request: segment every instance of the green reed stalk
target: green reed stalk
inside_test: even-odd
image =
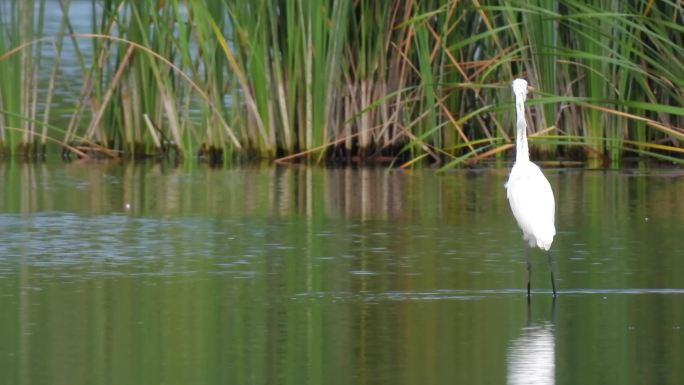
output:
[[[26,128],[25,122],[15,116],[27,116],[26,111],[27,104],[26,95],[28,91],[26,87],[26,69],[25,65],[26,53],[20,55],[2,56],[0,62],[0,108],[3,112],[0,116],[0,151],[4,154],[14,154],[17,146],[22,143],[22,136],[21,131]],[[5,53],[16,47],[20,46],[24,41],[31,38],[30,31],[26,31],[24,19],[27,13],[23,8],[30,7],[34,4],[12,2],[8,3],[0,3],[2,13],[6,20],[0,31],[0,52]],[[29,36],[23,36],[28,32]]]
[[[531,7],[535,7],[535,12],[529,12],[524,14],[525,27],[530,47],[531,71],[528,72],[538,91],[554,95],[558,94],[558,83],[557,58],[556,54],[559,44],[559,36],[558,10],[559,2],[553,1],[536,0],[530,3]],[[537,131],[554,126],[558,111],[554,104],[544,104],[538,111],[539,115],[536,121]],[[545,146],[539,149],[548,154],[557,151],[554,147]]]
[[[212,27],[206,20],[213,20],[221,26],[225,23],[223,15],[219,10],[221,5],[216,2],[212,2],[204,4],[198,2],[197,6],[193,7],[189,12],[187,36],[192,37],[196,43],[195,48],[185,43],[181,48],[181,63],[192,68],[193,74],[202,88],[206,90],[211,101],[218,106],[223,106],[221,100],[226,83],[234,84],[224,77],[225,69],[224,60],[220,60],[222,41],[217,44]],[[200,155],[211,159],[217,156],[221,151],[230,152],[224,142],[225,135],[223,130],[219,129],[218,118],[208,106],[200,105],[202,121],[206,123],[199,140],[201,144]],[[236,140],[243,143],[247,142],[244,132],[239,129]],[[225,114],[228,112],[222,109],[221,114]]]
[[[624,60],[611,44],[616,20],[611,20],[611,16],[608,10],[601,9],[601,1],[595,1],[594,4],[587,5],[577,2],[571,10],[570,21],[584,19],[592,23],[574,23],[570,26],[577,37],[576,41],[578,54],[583,65],[579,70],[579,75],[585,79],[583,83],[584,91],[589,98],[596,100],[608,100],[615,99],[618,90],[614,88],[614,74],[621,70],[619,60]],[[589,153],[590,161],[597,161],[592,155],[603,153],[606,149],[601,139],[611,134],[614,136],[620,132],[623,127],[618,127],[619,122],[613,117],[596,110],[591,110],[586,112],[584,121],[586,141],[589,147],[597,151]],[[614,103],[608,107],[615,109]]]
[[[433,128],[437,127],[438,125],[435,97],[435,80],[433,76],[433,72],[431,56],[432,52],[429,39],[428,26],[424,23],[416,27],[416,53],[418,60],[418,68],[421,84],[422,82],[422,102],[419,108],[423,111],[429,112],[426,117],[418,126],[419,130],[416,134],[420,137],[424,137],[426,133],[432,133]],[[434,146],[438,148],[442,146],[441,136],[436,132],[431,137],[430,143]]]

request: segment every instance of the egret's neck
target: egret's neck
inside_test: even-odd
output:
[[[529,152],[527,138],[527,126],[525,118],[525,113],[524,104],[526,95],[522,94],[516,94],[516,125],[517,129],[516,136],[516,162],[524,162],[529,161]]]

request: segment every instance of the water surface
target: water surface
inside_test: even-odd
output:
[[[588,171],[576,170],[545,170],[557,197],[557,235],[553,247],[560,298],[552,302],[545,255],[532,251],[534,292],[529,306],[525,297],[525,245],[510,213],[503,188],[507,169],[444,172],[287,166],[214,169],[198,166],[80,162],[29,165],[11,162],[0,164],[0,369],[2,383],[135,384],[454,384],[532,383],[545,384],[679,384],[684,380],[681,362],[684,351],[684,263],[682,259],[684,219],[684,172],[677,170]]]

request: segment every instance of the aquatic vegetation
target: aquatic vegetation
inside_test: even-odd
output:
[[[479,2],[332,0],[272,1],[261,0],[145,1],[109,0],[94,2],[0,0],[0,147],[4,153],[37,158],[58,143],[64,156],[203,158],[213,162],[252,158],[281,159],[395,159],[406,165],[427,161],[448,167],[492,157],[500,159],[509,154],[514,138],[512,95],[508,86],[514,77],[525,77],[531,85],[529,107],[531,150],[542,158],[585,159],[594,164],[617,164],[627,156],[638,155],[682,163],[684,128],[684,9],[680,1],[495,1]]]

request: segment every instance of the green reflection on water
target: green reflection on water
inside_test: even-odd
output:
[[[462,171],[438,175],[426,170],[409,172],[380,169],[332,169],[296,167],[219,170],[206,168],[184,169],[155,164],[77,163],[28,165],[10,162],[1,165],[0,229],[3,235],[0,251],[0,370],[6,383],[132,384],[151,383],[188,384],[202,383],[317,384],[379,383],[398,384],[455,383],[481,384],[506,383],[535,376],[539,383],[575,384],[682,383],[682,325],[684,304],[682,246],[684,178],[675,170],[655,171],[642,175],[631,172],[546,171],[557,197],[557,237],[554,245],[560,297],[552,307],[545,257],[533,252],[535,292],[529,309],[524,296],[524,243],[509,211],[503,188],[507,170]]]

